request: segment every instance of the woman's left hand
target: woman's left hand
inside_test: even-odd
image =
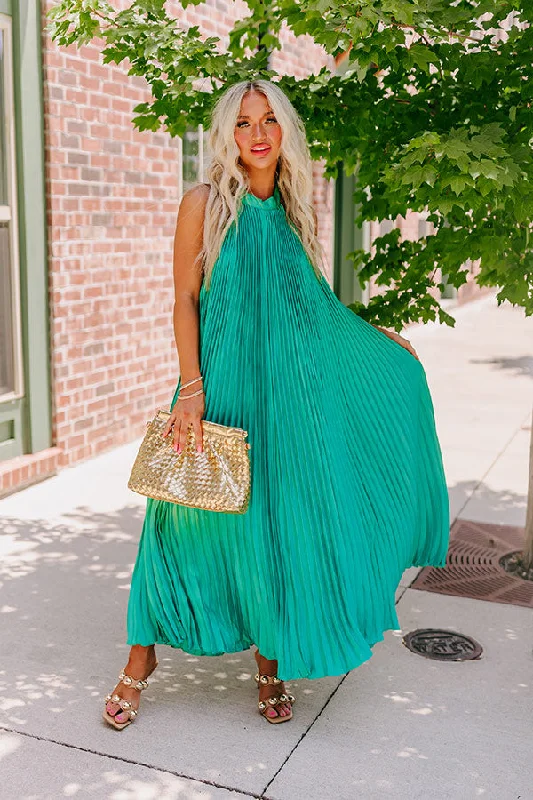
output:
[[[391,339],[396,342],[407,350],[418,360],[420,360],[415,350],[409,341],[395,332],[383,328],[379,326],[373,326],[375,327],[386,335]]]

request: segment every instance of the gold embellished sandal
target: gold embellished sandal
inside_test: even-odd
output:
[[[103,714],[103,718],[111,725],[117,729],[120,730],[133,722],[139,712],[132,707],[132,703],[116,694],[108,694],[105,698],[106,705],[110,701],[119,705],[122,711],[128,711],[129,718],[121,722],[116,721],[113,715],[109,714],[105,707]],[[119,675],[119,681],[125,685],[134,688],[140,692],[147,688],[148,684],[147,679],[139,680],[127,675],[123,669]],[[154,668],[154,670],[157,666],[157,661]],[[122,713],[117,711],[118,714]]]
[[[275,717],[269,717],[266,712],[269,708],[273,707],[279,703],[288,703],[292,706],[295,701],[295,697],[291,694],[282,693],[271,697],[266,700],[259,700],[258,705],[259,713],[266,718],[268,722],[273,723],[285,722],[292,718],[292,708],[290,713],[284,716],[279,714]],[[280,685],[283,681],[276,676],[272,676],[256,673],[254,678],[259,687],[260,684],[267,685],[265,684]]]

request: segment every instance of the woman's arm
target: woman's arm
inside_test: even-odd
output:
[[[180,374],[182,385],[200,376],[199,340],[199,324],[198,301],[203,276],[201,263],[194,261],[202,248],[205,207],[209,193],[209,187],[202,183],[188,191],[183,197],[179,209],[174,240],[173,257],[173,273],[175,297],[173,311],[173,326],[180,367]],[[189,424],[193,425],[196,443],[201,449],[202,437],[201,421],[205,409],[203,393],[185,400],[176,400],[173,410],[163,432],[164,437],[174,428],[174,449],[180,453],[186,443]],[[180,398],[189,395],[202,389],[202,381],[198,381],[180,393]]]
[[[419,360],[419,358],[415,350],[412,346],[409,341],[393,331],[388,330],[378,325],[371,323],[374,327],[399,344],[409,351],[413,356]]]
[[[173,311],[173,325],[180,366],[180,373],[183,384],[200,375],[199,358],[199,335],[198,302],[202,278],[201,264],[193,262],[202,248],[204,215],[209,189],[202,184],[188,191],[184,196],[180,205],[174,239],[173,258],[173,273],[175,297]],[[196,391],[202,387],[195,384]]]

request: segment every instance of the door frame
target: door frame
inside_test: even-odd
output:
[[[0,424],[5,423],[4,430],[11,429],[13,435],[0,443],[0,463],[17,455],[37,452],[52,446],[51,364],[50,351],[45,172],[43,81],[41,35],[41,3],[37,0],[19,0],[13,4],[8,0],[0,0],[0,13],[11,18],[13,65],[13,96],[14,102],[16,201],[18,221],[18,251],[24,396],[0,402]]]

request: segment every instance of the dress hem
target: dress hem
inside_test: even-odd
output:
[[[334,672],[311,670],[306,673],[297,673],[290,676],[284,675],[278,669],[278,675],[281,680],[289,682],[294,680],[305,679],[313,680],[328,677],[338,677],[344,675],[360,666],[371,659],[374,654],[372,650],[378,643],[384,641],[384,635],[388,630],[401,631],[401,627],[391,624],[383,628],[381,633],[365,640],[368,647],[365,655],[354,662],[346,663],[342,670]],[[136,645],[146,647],[153,645],[162,645],[181,650],[188,655],[199,656],[218,656],[248,651],[253,645],[261,649],[257,642],[250,641],[245,643],[238,643],[226,649],[214,651],[201,648],[193,648],[187,647],[185,642],[180,643],[174,642],[160,635],[155,637],[153,641],[144,640],[144,637],[136,637],[128,636],[126,642],[128,646]],[[439,559],[432,559],[426,560],[421,563],[412,563],[409,567],[425,567],[430,566],[439,568],[446,566],[446,557]],[[399,624],[396,609],[397,602],[394,602],[393,609],[396,620]]]
[[[312,680],[329,677],[340,677],[357,668],[370,659],[373,655],[372,649],[375,645],[384,640],[384,634],[368,645],[369,651],[366,656],[351,665],[347,665],[339,672],[320,672],[312,671],[305,674],[294,674],[290,677],[282,676],[278,669],[278,677],[283,681],[287,682],[302,679],[307,679]],[[222,651],[212,652],[201,650],[186,649],[179,644],[174,644],[165,640],[161,637],[157,637],[155,642],[151,642],[146,644],[140,641],[131,642],[129,640],[125,643],[130,646],[134,645],[138,645],[146,647],[152,645],[161,645],[168,646],[174,649],[181,649],[185,654],[197,656],[217,656],[247,651],[253,646],[258,646],[254,643],[244,646],[239,646]],[[383,633],[389,630],[400,630],[391,626],[384,629]]]
[[[377,634],[366,641],[368,649],[363,657],[349,663],[345,663],[344,667],[339,671],[334,672],[311,670],[306,673],[293,673],[290,677],[282,674],[278,669],[278,675],[282,681],[290,681],[302,679],[313,680],[328,677],[339,677],[357,668],[369,660],[374,654],[372,649],[377,644],[383,641],[385,632],[390,631],[398,631],[402,629],[392,624],[383,628],[381,634]],[[252,641],[237,644],[224,650],[210,651],[200,648],[183,647],[184,643],[173,642],[162,636],[156,636],[154,641],[146,641],[142,638],[127,637],[127,646],[138,645],[146,647],[153,645],[162,645],[181,650],[188,655],[199,656],[217,656],[247,651],[253,646],[260,647],[257,643]],[[414,567],[435,566],[434,564],[412,564]],[[396,603],[394,603],[394,612],[396,615]]]

